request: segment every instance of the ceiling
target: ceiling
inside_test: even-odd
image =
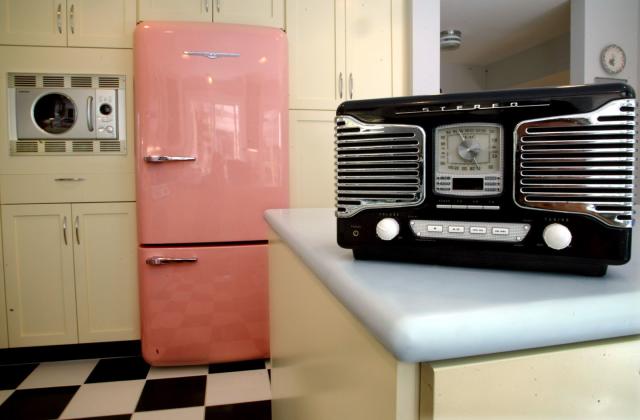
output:
[[[441,30],[457,29],[462,31],[462,46],[456,51],[442,51],[441,58],[442,62],[449,63],[485,66],[569,32],[570,28],[570,0],[441,0]]]

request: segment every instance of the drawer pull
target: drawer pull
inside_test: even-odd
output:
[[[59,178],[55,178],[54,180],[58,182],[75,182],[84,181],[85,179],[86,178],[78,177],[61,177]]]
[[[146,264],[151,265],[163,265],[175,263],[194,263],[198,261],[197,257],[179,258],[175,258],[165,257],[153,256],[145,260]]]

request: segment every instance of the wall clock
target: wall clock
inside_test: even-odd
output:
[[[625,67],[626,63],[626,56],[624,50],[619,46],[615,44],[610,44],[602,49],[600,60],[601,65],[604,70],[609,74],[617,74],[621,72]]]

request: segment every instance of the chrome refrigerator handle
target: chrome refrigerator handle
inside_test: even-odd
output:
[[[150,163],[159,163],[175,161],[195,161],[197,157],[193,156],[145,156],[143,161]]]
[[[199,56],[204,57],[209,59],[226,58],[231,58],[238,57],[241,55],[238,53],[216,52],[214,51],[193,51],[185,50],[182,54],[189,56]]]
[[[198,258],[197,257],[179,258],[162,257],[156,256],[148,258],[145,262],[149,265],[163,265],[175,263],[193,263],[197,262]]]

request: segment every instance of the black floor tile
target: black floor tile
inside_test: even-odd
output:
[[[85,383],[90,383],[145,379],[150,367],[141,357],[123,357],[121,358],[101,359],[92,371]]]
[[[6,365],[0,366],[0,390],[16,389],[22,382],[38,365],[38,362],[33,364]]]
[[[209,365],[209,373],[220,373],[229,372],[250,370],[261,369],[265,369],[265,361],[261,359],[255,360],[244,361],[213,364]]]
[[[206,382],[207,376],[200,376],[173,378],[149,380],[146,381],[135,411],[145,411],[188,407],[193,406],[203,406],[205,400]]]
[[[262,401],[206,407],[205,412],[205,420],[271,420],[271,401]]]
[[[25,420],[53,419],[58,418],[74,395],[80,386],[68,386],[66,387],[56,387],[18,390],[14,391],[4,403],[0,407],[0,419]]]

